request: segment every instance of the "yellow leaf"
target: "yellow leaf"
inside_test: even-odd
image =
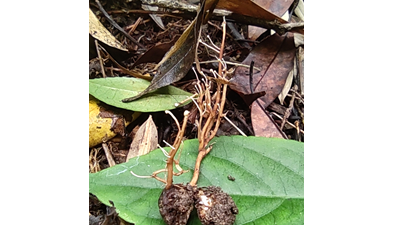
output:
[[[106,44],[110,46],[126,52],[128,51],[108,30],[104,27],[91,10],[90,8],[89,11],[89,32],[93,37]]]
[[[100,101],[93,97],[94,96],[89,95],[89,146],[90,148],[99,144],[114,137],[116,134],[113,130],[115,123],[117,119],[121,119],[120,122],[124,124],[125,127],[131,123],[134,120],[142,113],[138,112],[132,112],[132,119],[122,119],[125,118],[129,118],[126,116],[122,117],[122,114],[117,114],[113,113],[112,109],[108,108],[103,104],[99,105]],[[109,116],[104,116],[104,112]]]

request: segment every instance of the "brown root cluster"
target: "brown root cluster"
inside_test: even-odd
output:
[[[211,186],[198,188],[189,184],[185,185],[181,184],[176,184],[167,189],[163,190],[158,202],[160,213],[166,224],[173,225],[185,225],[195,205],[199,219],[203,225],[230,225],[234,223],[236,218],[236,214],[238,214],[238,209],[232,198],[219,187]]]

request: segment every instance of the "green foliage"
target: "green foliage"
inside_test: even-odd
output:
[[[89,93],[98,99],[110,105],[121,108],[141,112],[152,112],[168,110],[176,108],[175,104],[184,100],[191,96],[191,94],[175,87],[171,86],[163,87],[132,102],[128,103],[121,102],[124,98],[136,95],[144,90],[149,86],[150,82],[142,79],[136,78],[115,77],[113,78],[107,78],[89,79]]]
[[[198,186],[219,186],[232,197],[239,209],[235,224],[303,224],[304,214],[304,144],[296,141],[273,138],[233,136],[221,136],[212,140],[213,149],[204,159],[201,166],[201,172],[199,177]],[[157,202],[164,184],[152,178],[148,179],[138,178],[132,175],[130,170],[139,175],[149,175],[153,172],[165,167],[165,155],[158,149],[146,155],[130,159],[129,162],[117,165],[94,174],[90,174],[89,180],[90,184],[90,193],[94,194],[105,204],[110,205],[109,201],[113,202],[121,218],[138,225],[164,224],[160,216]],[[198,149],[198,139],[184,141],[180,162],[180,167],[193,171]],[[174,178],[174,183],[188,183],[192,177],[192,171]],[[188,225],[200,224],[196,212],[192,212]],[[228,179],[228,175],[235,177],[234,181]]]

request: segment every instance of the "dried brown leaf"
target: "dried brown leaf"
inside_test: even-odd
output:
[[[263,101],[263,107],[266,108],[282,91],[288,75],[293,68],[294,62],[295,50],[293,38],[293,33],[289,33],[282,36],[275,34],[265,40],[255,47],[242,63],[249,65],[253,60],[255,63],[254,67],[259,68],[261,72],[253,73],[253,84],[252,82],[253,92],[250,91],[250,82],[249,69],[244,67],[237,67],[235,70],[235,75],[230,81],[230,88],[238,92],[247,104],[249,104],[256,99],[251,99],[248,95],[265,91],[267,93],[262,97],[259,98]]]
[[[298,51],[297,57],[299,81],[300,93],[303,97],[304,93],[304,48],[299,46]]]
[[[136,156],[139,156],[147,154],[151,151],[157,148],[158,140],[158,135],[156,126],[153,120],[151,114],[148,119],[142,124],[136,133],[132,142],[130,146],[129,153],[128,153],[126,161]]]
[[[293,81],[294,74],[294,70],[291,70],[289,73],[282,91],[281,92],[278,96],[278,98],[280,102],[280,104],[283,104],[284,100],[286,97],[288,93],[291,88]],[[294,64],[295,66],[297,65],[295,64]]]
[[[258,102],[259,100],[262,106],[263,101],[259,99],[258,99],[252,103],[251,110],[251,120],[255,136],[284,138],[283,137],[280,130],[275,125],[265,112],[264,113],[262,109],[259,105]]]
[[[277,16],[271,12],[263,8],[257,4],[250,0],[246,0],[242,1],[238,0],[220,0],[217,5],[216,8],[221,9],[226,9],[231,11],[234,13],[242,15],[266,20],[271,21],[277,20],[278,22],[283,24],[288,22]]]
[[[275,15],[280,17],[285,14],[293,2],[294,1],[280,0],[251,0],[255,3],[264,9],[268,10],[269,11]],[[252,40],[256,40],[262,33],[266,31],[266,29],[264,28],[249,25],[248,28],[248,38]]]
[[[150,85],[146,89],[135,96],[121,100],[124,102],[130,102],[137,99],[146,94],[159,88],[169,85],[174,82],[178,81],[183,78],[190,69],[192,65],[195,58],[196,44],[198,43],[197,32],[201,27],[201,22],[204,14],[204,10],[200,10],[204,7],[204,1],[196,17],[184,32],[174,45],[166,54],[161,61],[157,65],[158,72],[152,80]]]
[[[173,39],[169,42],[159,43],[153,46],[140,56],[132,66],[132,68],[142,63],[149,63],[147,62],[157,63],[161,61],[161,60],[164,56],[175,43],[181,35],[175,35]]]

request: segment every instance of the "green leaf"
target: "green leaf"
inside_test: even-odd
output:
[[[124,103],[120,100],[135,95],[147,88],[150,82],[142,79],[136,78],[115,77],[113,78],[107,78],[89,79],[89,93],[98,99],[110,105],[125,109],[143,112],[152,112],[168,110],[176,108],[175,103],[181,102],[191,96],[191,94],[173,86],[167,86],[159,89],[137,100],[130,103]],[[185,103],[189,103],[192,100],[190,100]]]
[[[274,138],[231,136],[222,136],[212,140],[213,149],[204,159],[201,166],[201,172],[199,177],[198,186],[219,186],[233,198],[239,210],[235,224],[303,224],[304,218],[304,155],[303,150],[304,144],[296,141]],[[158,149],[146,155],[130,159],[130,161],[89,175],[90,192],[106,205],[110,205],[109,201],[113,202],[120,216],[127,221],[140,225],[164,224],[159,213],[158,204],[158,199],[163,188],[164,184],[154,179],[137,178],[130,173],[130,170],[139,175],[149,175],[153,172],[165,167],[165,155]],[[180,163],[181,168],[193,171],[199,144],[197,139],[184,141]],[[192,177],[192,171],[178,177],[174,177],[174,183],[188,183]],[[194,210],[188,222],[189,225],[196,225],[201,224]],[[234,177],[235,181],[228,180],[227,175]]]

